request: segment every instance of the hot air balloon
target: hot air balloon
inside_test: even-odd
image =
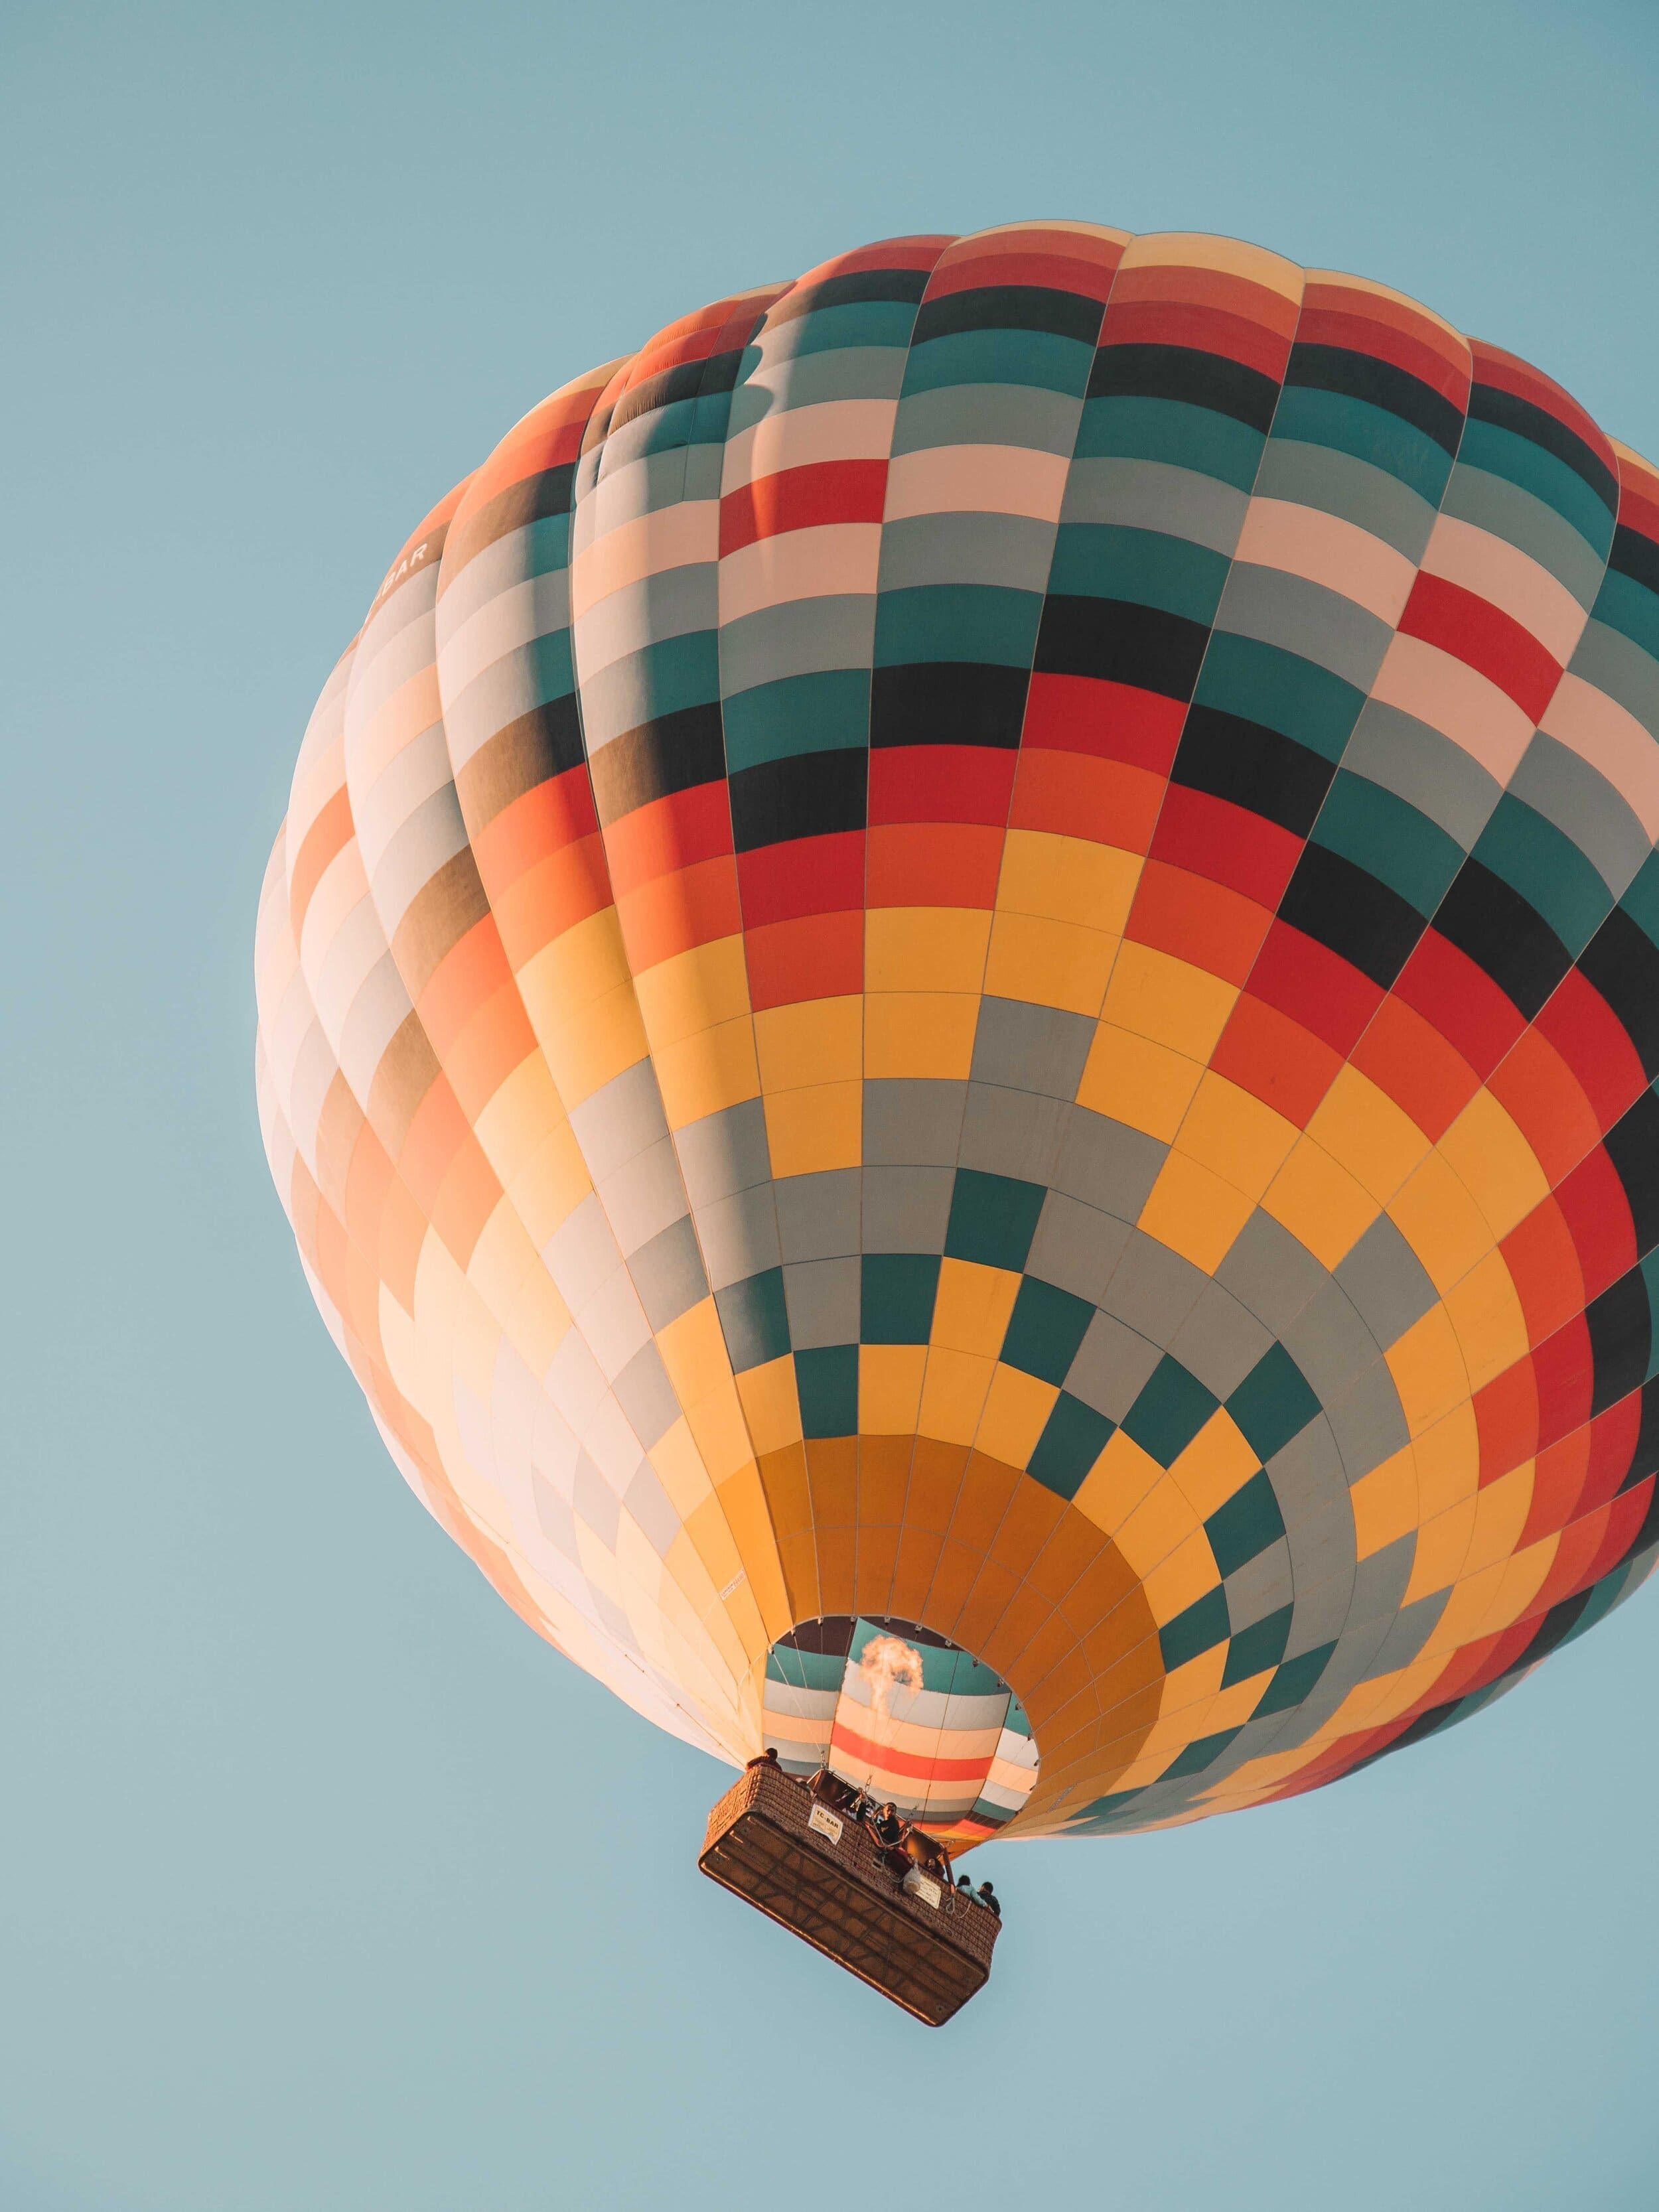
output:
[[[947,1906],[897,1886],[865,1804],[960,1852],[987,1836],[1096,1836],[1180,1823],[1316,1788],[1475,1711],[1630,1593],[1659,1547],[1659,477],[1542,373],[1383,286],[1221,238],[1050,222],[883,242],[690,315],[537,405],[406,542],[317,703],[264,886],[258,932],[258,1089],[268,1155],[313,1295],[408,1485],[535,1631],[660,1727],[745,1770],[708,1851],[750,1838],[827,1899],[851,1850],[858,1882],[810,1911],[721,1875],[906,2002],[871,1947],[921,1945]],[[845,1932],[885,1881],[888,1935]]]

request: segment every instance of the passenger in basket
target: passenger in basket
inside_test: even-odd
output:
[[[887,1849],[896,1849],[903,1842],[905,1832],[904,1824],[899,1819],[895,1804],[890,1801],[878,1808],[872,1818],[870,1825],[878,1842]]]
[[[990,1909],[1000,1920],[1001,1916],[1000,1901],[997,1898],[991,1882],[988,1880],[981,1884],[977,1893],[980,1901]]]
[[[951,1874],[948,1854],[936,1838],[913,1826],[905,1835],[904,1848],[910,1861],[920,1869],[947,1887],[951,1886]]]

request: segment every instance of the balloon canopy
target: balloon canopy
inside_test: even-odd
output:
[[[798,1773],[828,1761],[952,1838],[1139,1829],[1298,1793],[1461,1718],[1606,1613],[1654,1563],[1659,1403],[1659,478],[1544,374],[1385,288],[1222,239],[1056,222],[880,243],[692,314],[538,405],[408,540],[323,691],[302,745],[259,911],[258,1087],[269,1155],[315,1297],[409,1485],[531,1626],[656,1723],[733,1762],[772,1745]]]

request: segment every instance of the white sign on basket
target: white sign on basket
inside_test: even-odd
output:
[[[809,1829],[823,1836],[834,1844],[838,1844],[843,1833],[843,1821],[823,1805],[815,1803],[809,1813],[808,1824]]]
[[[913,1866],[904,1877],[902,1886],[906,1893],[937,1910],[940,1907],[942,1897],[941,1884]]]

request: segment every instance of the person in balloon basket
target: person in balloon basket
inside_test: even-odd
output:
[[[921,1872],[937,1881],[947,1890],[952,1886],[953,1873],[948,1852],[941,1843],[919,1828],[912,1826],[904,1831],[903,1849],[911,1863]]]
[[[889,1801],[873,1809],[866,1817],[866,1824],[879,1849],[883,1863],[893,1872],[902,1876],[908,1869],[910,1861],[903,1848],[907,1830],[892,1802]]]

